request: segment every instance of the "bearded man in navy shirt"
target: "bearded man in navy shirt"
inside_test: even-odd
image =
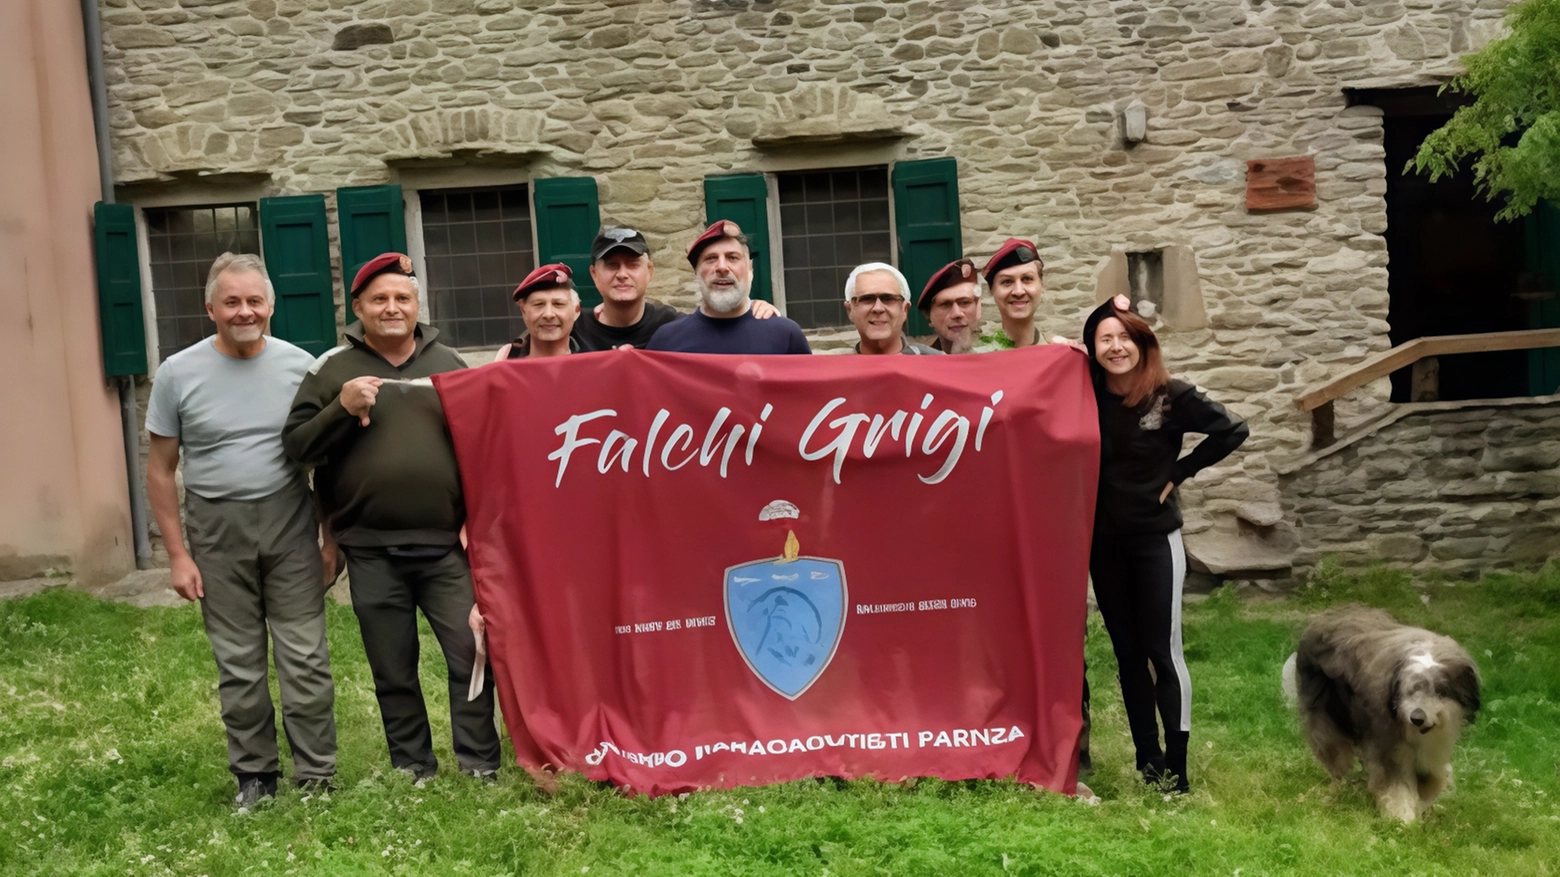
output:
[[[710,225],[691,245],[687,256],[695,270],[701,305],[693,314],[658,328],[646,349],[676,352],[730,354],[807,354],[812,352],[798,324],[784,317],[759,320],[753,316],[750,295],[753,267],[747,240],[735,222],[721,220]]]

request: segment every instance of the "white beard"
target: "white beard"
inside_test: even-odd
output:
[[[728,313],[739,308],[749,295],[751,287],[751,278],[737,280],[735,286],[728,291],[718,290],[707,285],[700,279],[697,284],[705,309],[714,313]]]

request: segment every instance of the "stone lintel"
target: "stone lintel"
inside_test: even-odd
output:
[[[445,150],[425,150],[414,153],[389,154],[382,159],[386,166],[402,170],[469,167],[505,168],[526,166],[541,158],[551,157],[553,150],[541,145],[498,145]]]
[[[862,129],[847,129],[833,122],[768,127],[755,134],[751,141],[756,148],[763,149],[876,141],[890,141],[903,139],[909,136],[903,129],[896,127],[881,127]]]
[[[115,179],[115,200],[134,203],[143,207],[171,206],[207,199],[253,200],[271,193],[272,174],[262,171],[226,171],[207,168],[181,168]]]

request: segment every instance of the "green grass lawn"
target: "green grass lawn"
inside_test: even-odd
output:
[[[1137,783],[1108,641],[1095,617],[1089,636],[1098,807],[1004,782],[833,783],[816,781],[658,799],[628,797],[572,776],[549,798],[511,767],[491,786],[453,775],[438,653],[425,629],[423,670],[445,773],[421,789],[389,769],[369,675],[351,610],[331,605],[330,626],[340,744],[338,791],[311,799],[288,786],[276,803],[246,814],[235,813],[209,649],[195,608],[138,610],[62,589],[0,604],[0,874],[823,874],[1442,874],[1541,875],[1560,871],[1560,566],[1541,574],[1491,576],[1478,583],[1425,582],[1379,569],[1355,577],[1326,571],[1290,600],[1243,600],[1226,591],[1187,609],[1186,640],[1195,693],[1191,796],[1169,799]],[[1457,752],[1455,787],[1422,822],[1407,827],[1380,819],[1358,773],[1336,789],[1307,752],[1279,692],[1279,671],[1309,613],[1348,599],[1370,603],[1458,638],[1482,665],[1485,706]]]

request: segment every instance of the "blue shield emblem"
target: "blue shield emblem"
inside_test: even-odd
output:
[[[794,701],[814,683],[833,659],[843,632],[848,596],[843,566],[838,560],[812,557],[798,557],[789,561],[778,558],[750,562],[728,568],[725,573],[725,600],[728,624],[737,646],[751,670],[771,689]]]

